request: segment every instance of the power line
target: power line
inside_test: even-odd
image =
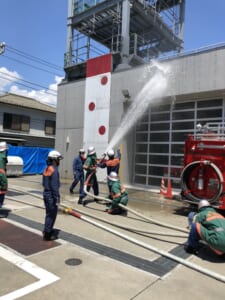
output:
[[[61,77],[63,75],[61,74],[57,74],[50,71],[46,70],[42,68],[37,67],[27,63],[21,61],[11,57],[4,54],[1,56],[14,61],[28,66],[32,68],[40,70],[51,74],[56,75]]]
[[[63,70],[63,67],[57,65],[40,58],[34,56],[22,51],[7,45],[6,44],[6,49],[10,52],[14,53],[23,57],[39,63],[54,69],[61,71]]]
[[[31,87],[25,84],[18,82],[17,83],[17,84],[28,88],[32,88],[34,90],[39,91],[37,88]],[[58,94],[54,91],[54,93],[50,92],[47,90],[46,89],[45,93],[50,95],[55,96]],[[0,76],[0,78],[10,81],[12,80],[8,78],[3,76]]]
[[[34,69],[51,74],[55,76],[63,77],[64,75],[65,74],[60,74],[53,70],[55,70],[63,72],[63,68],[62,67],[47,61],[41,58],[32,55],[7,45],[4,42],[0,44],[5,46],[4,47],[4,51],[1,52],[1,57],[3,57],[7,59],[27,66]],[[23,86],[31,90],[39,91],[38,87],[45,90],[44,91],[45,93],[50,95],[55,96],[57,95],[57,91],[37,83],[32,82],[27,80],[19,79],[21,78],[11,75],[9,75],[3,72],[0,72],[0,73],[5,76],[0,76],[3,80],[7,80],[13,82],[18,85]],[[15,55],[15,58],[6,54],[8,52],[12,53],[11,54]],[[37,66],[38,63],[40,65],[44,67],[41,67]],[[36,86],[37,88],[33,87]]]
[[[14,79],[16,79],[16,82],[19,84],[17,81],[18,80],[19,80],[26,83],[33,85],[38,86],[47,90],[51,91],[57,95],[56,91],[52,89],[45,86],[40,85],[35,83],[29,82],[31,81],[24,80],[18,77],[11,75],[9,75],[5,73],[0,71],[1,74],[8,76],[6,77],[2,76],[0,76],[0,78],[2,78],[10,81],[12,79],[9,79],[11,78]],[[11,77],[9,78],[7,78],[7,77]]]

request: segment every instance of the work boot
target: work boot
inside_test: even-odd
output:
[[[127,210],[120,208],[120,215],[125,216],[127,216]]]
[[[44,232],[43,236],[43,240],[46,241],[52,241],[58,239],[58,235],[57,237],[54,233],[50,232]]]
[[[191,247],[193,246],[186,245],[184,248],[184,250],[188,253],[197,255],[195,254],[198,254],[198,249]]]
[[[114,208],[112,209],[108,209],[107,211],[109,214],[116,215],[120,214],[120,209],[118,208]]]
[[[74,194],[74,191],[70,190],[69,189],[70,194]]]
[[[83,202],[83,198],[81,197],[79,197],[78,204],[82,204]]]

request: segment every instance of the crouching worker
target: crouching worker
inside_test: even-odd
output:
[[[184,247],[187,253],[197,254],[200,248],[200,245],[199,241],[202,240],[206,242],[209,246],[216,254],[221,255],[225,253],[225,218],[214,209],[207,200],[201,200],[198,205],[198,213],[194,217],[191,227],[188,239],[187,246]]]
[[[117,173],[115,172],[111,172],[108,177],[108,185],[110,193],[109,197],[112,201],[106,211],[110,214],[120,214],[127,215],[127,211],[119,206],[119,204],[125,205],[126,206],[128,202],[128,194],[125,189],[121,184]]]
[[[43,233],[43,240],[49,241],[50,240],[54,240],[58,238],[53,228],[55,223],[58,211],[58,205],[60,201],[60,192],[59,194],[60,182],[58,168],[61,159],[64,159],[58,151],[53,150],[49,152],[46,163],[47,163],[47,166],[43,173],[42,184],[44,188],[43,195],[44,202],[45,206],[45,211],[46,211],[44,228]]]

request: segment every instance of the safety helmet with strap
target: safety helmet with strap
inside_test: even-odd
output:
[[[91,145],[88,149],[88,155],[91,155],[96,153],[95,148],[92,146]]]
[[[109,158],[113,158],[115,154],[113,149],[110,149],[107,153],[107,154]]]
[[[48,159],[55,160],[59,160],[63,159],[63,157],[58,151],[54,150],[50,151],[48,155]]]
[[[118,181],[119,180],[118,175],[117,173],[112,171],[113,172],[110,172],[109,176],[108,174],[108,179],[112,181]]]
[[[203,199],[204,200],[200,200],[200,202],[198,204],[198,209],[202,209],[201,208],[210,206],[210,204],[207,200]]]
[[[7,143],[3,141],[4,142],[0,142],[0,152],[2,152],[8,149]]]

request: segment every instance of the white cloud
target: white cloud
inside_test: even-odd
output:
[[[55,82],[49,85],[47,89],[34,90],[30,89],[22,88],[17,84],[17,81],[23,78],[16,72],[12,72],[1,66],[0,71],[0,92],[5,92],[6,90],[10,93],[12,93],[23,96],[38,100],[39,101],[45,104],[53,106],[56,106],[57,102],[57,87],[58,83],[60,83],[63,78],[64,77],[55,76],[54,81],[55,79]]]
[[[4,92],[4,90],[8,88],[13,82],[21,78],[18,73],[14,71],[12,72],[8,70],[4,67],[1,67],[0,70],[0,92]]]

